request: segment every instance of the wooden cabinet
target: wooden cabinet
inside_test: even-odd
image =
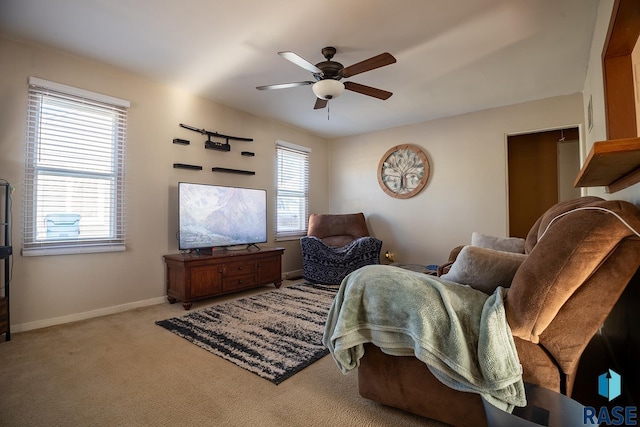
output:
[[[211,255],[181,254],[165,255],[167,298],[170,303],[181,301],[186,310],[191,309],[192,301],[238,291],[271,283],[279,288],[282,282],[281,275],[281,259],[284,248],[262,248],[258,250],[233,250],[215,252]]]

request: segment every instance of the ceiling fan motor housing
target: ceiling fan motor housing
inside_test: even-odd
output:
[[[322,49],[322,54],[326,60],[316,64],[316,67],[322,70],[322,74],[314,74],[316,80],[331,79],[339,80],[343,77],[340,75],[340,71],[345,67],[341,63],[331,60],[336,53],[336,48],[332,47],[326,47]]]
[[[327,79],[332,79],[339,80],[343,77],[340,75],[340,71],[345,67],[341,63],[333,61],[323,61],[315,65],[324,73],[321,75],[316,75],[316,80]]]

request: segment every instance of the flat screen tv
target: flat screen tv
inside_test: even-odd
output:
[[[179,250],[210,250],[214,248],[242,245],[253,245],[267,242],[266,197],[266,190],[179,182],[178,187],[179,211]]]

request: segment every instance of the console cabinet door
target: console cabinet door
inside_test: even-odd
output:
[[[281,269],[281,259],[280,255],[258,260],[257,270],[258,278],[258,283],[281,282],[281,278],[282,274]]]
[[[221,293],[222,291],[223,265],[214,265],[212,266],[195,266],[190,268],[190,277],[191,281],[189,289],[190,289],[190,298],[197,298]]]

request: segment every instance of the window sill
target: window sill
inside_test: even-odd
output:
[[[22,249],[21,255],[26,257],[37,256],[60,255],[82,254],[87,253],[121,252],[126,250],[125,245],[98,245],[94,246],[82,246],[50,248],[36,248]]]
[[[305,236],[307,234],[298,234],[300,235],[281,236],[276,236],[274,240],[275,241],[277,242],[282,241],[295,241],[300,240],[300,238]]]

